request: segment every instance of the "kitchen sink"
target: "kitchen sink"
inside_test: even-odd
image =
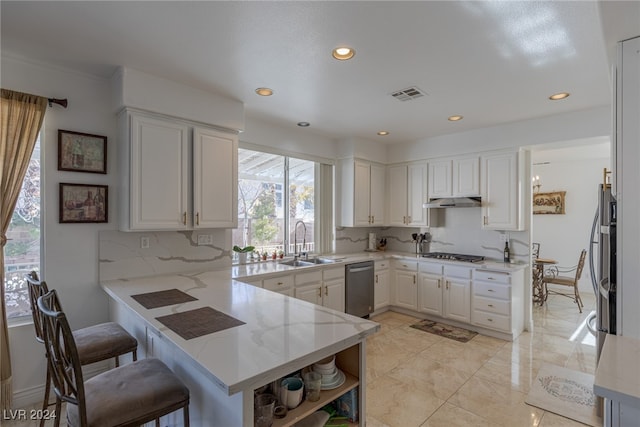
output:
[[[306,260],[298,259],[294,259],[280,262],[280,264],[289,266],[298,267],[310,266],[314,265],[329,264],[335,263],[335,261],[330,259],[322,258],[310,258]]]
[[[298,267],[309,266],[316,265],[316,263],[311,261],[307,261],[295,259],[291,260],[285,261],[280,262],[280,264],[289,266]]]

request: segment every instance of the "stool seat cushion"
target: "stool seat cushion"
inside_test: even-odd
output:
[[[138,419],[147,419],[152,413],[161,415],[171,412],[189,400],[189,390],[179,378],[160,360],[153,358],[141,360],[107,371],[88,380],[84,384],[88,427],[101,427],[127,425]],[[67,421],[69,426],[79,426],[78,406],[67,403]]]
[[[553,277],[543,278],[543,282],[550,284],[555,284],[568,286],[572,286],[576,283],[576,279],[574,277],[556,276],[557,277]]]
[[[85,365],[99,361],[105,360],[134,351],[137,347],[137,340],[116,323],[112,322],[107,322],[100,324],[91,326],[73,331],[73,334],[81,364]]]

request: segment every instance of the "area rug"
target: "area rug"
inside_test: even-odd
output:
[[[477,335],[477,332],[470,331],[465,329],[429,320],[423,320],[418,323],[411,325],[411,327],[423,331],[458,341],[463,343],[467,342]]]
[[[540,369],[536,378],[525,401],[528,404],[559,415],[594,427],[603,425],[602,419],[597,416],[596,407],[596,397],[593,392],[594,376],[589,374],[549,364],[543,364]]]

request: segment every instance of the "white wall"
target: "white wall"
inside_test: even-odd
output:
[[[579,254],[582,249],[589,250],[590,232],[597,204],[598,183],[602,183],[604,168],[610,169],[609,143],[606,143],[603,151],[599,146],[589,146],[570,149],[536,151],[532,152],[532,175],[539,175],[542,186],[539,192],[566,191],[566,215],[533,215],[532,226],[533,241],[541,244],[540,257],[557,260],[559,266],[569,267],[577,264]],[[579,285],[580,292],[593,293],[588,262],[587,261]],[[591,152],[598,156],[592,159],[585,155]]]

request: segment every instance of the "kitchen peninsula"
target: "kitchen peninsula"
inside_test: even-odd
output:
[[[192,425],[218,427],[253,427],[253,406],[254,390],[333,354],[337,354],[337,364],[348,375],[345,383],[337,389],[324,391],[321,400],[313,403],[305,402],[273,425],[290,425],[353,388],[357,388],[360,406],[360,425],[364,426],[365,402],[365,338],[379,330],[379,324],[233,280],[228,269],[195,273],[174,274],[103,282],[102,286],[109,296],[111,319],[121,324],[139,340],[139,357],[159,357],[187,384],[191,392],[190,412]],[[158,318],[191,312],[195,310],[212,311],[236,325],[188,339],[161,323]],[[148,309],[138,302],[139,296],[160,291],[170,291],[176,294],[186,294],[195,300]],[[199,333],[184,323],[181,327],[194,335]],[[181,414],[176,414],[170,425],[177,423]]]

